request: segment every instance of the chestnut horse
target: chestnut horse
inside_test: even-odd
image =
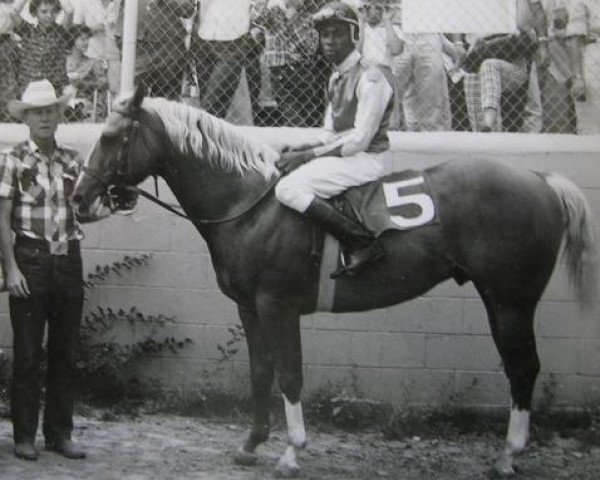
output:
[[[269,398],[276,371],[284,401],[290,443],[276,466],[279,475],[292,476],[299,472],[296,455],[305,446],[306,437],[301,405],[302,367],[300,316],[316,311],[320,274],[311,254],[314,244],[312,226],[303,216],[284,207],[275,199],[272,188],[279,175],[274,165],[278,152],[244,135],[238,129],[195,108],[162,99],[144,99],[139,89],[134,95],[118,100],[78,179],[72,201],[81,221],[110,185],[136,185],[151,175],[162,176],[208,245],[221,291],[237,303],[249,350],[253,414],[251,431],[235,458],[246,465],[256,461],[256,447],[267,440],[269,432]],[[441,221],[440,227],[386,232],[379,237],[387,254],[386,259],[355,276],[339,277],[335,282],[335,296],[331,312],[355,312],[389,306],[415,298],[445,280],[472,281],[486,307],[491,332],[510,383],[512,402],[506,445],[496,465],[500,472],[512,473],[514,455],[522,451],[528,439],[529,415],[534,385],[540,366],[534,338],[534,313],[555,266],[563,243],[565,263],[579,298],[592,300],[596,292],[594,251],[594,229],[589,208],[580,190],[570,181],[554,173],[542,174],[482,161],[452,161],[425,170]]]

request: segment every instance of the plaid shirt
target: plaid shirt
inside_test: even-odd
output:
[[[311,15],[306,9],[300,9],[293,18],[288,19],[281,8],[267,8],[267,2],[263,0],[254,3],[251,7],[252,24],[265,30],[265,39],[264,60],[266,67],[275,67],[293,64],[312,60],[317,50],[319,43],[318,33],[315,29]]]
[[[69,34],[65,28],[58,24],[54,24],[47,28],[32,25],[27,22],[23,22],[15,31],[22,39],[20,62],[18,77],[18,83],[22,89],[32,81],[44,79],[48,79],[59,94],[69,82],[66,69],[66,58],[68,54]]]
[[[77,151],[57,145],[50,159],[42,153],[34,142],[28,140],[0,153],[0,198],[13,200],[12,228],[18,235],[50,242],[51,254],[66,254],[68,240],[81,239],[83,236],[68,200],[73,191],[75,182],[82,166],[82,160]]]

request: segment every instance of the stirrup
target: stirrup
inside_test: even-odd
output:
[[[385,253],[379,242],[375,240],[368,246],[362,249],[350,252],[348,263],[342,262],[342,266],[330,274],[330,279],[335,279],[343,275],[353,276],[357,274],[367,266],[384,257]]]

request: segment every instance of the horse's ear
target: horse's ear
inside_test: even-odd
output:
[[[139,109],[144,98],[145,94],[145,89],[143,85],[139,84],[138,84],[135,91],[130,104],[132,109]]]

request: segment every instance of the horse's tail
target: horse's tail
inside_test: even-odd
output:
[[[566,221],[563,248],[563,256],[568,269],[569,279],[580,301],[587,305],[591,304],[597,297],[598,263],[595,225],[590,207],[582,192],[575,184],[564,177],[553,172],[545,175],[545,180],[561,200]]]

